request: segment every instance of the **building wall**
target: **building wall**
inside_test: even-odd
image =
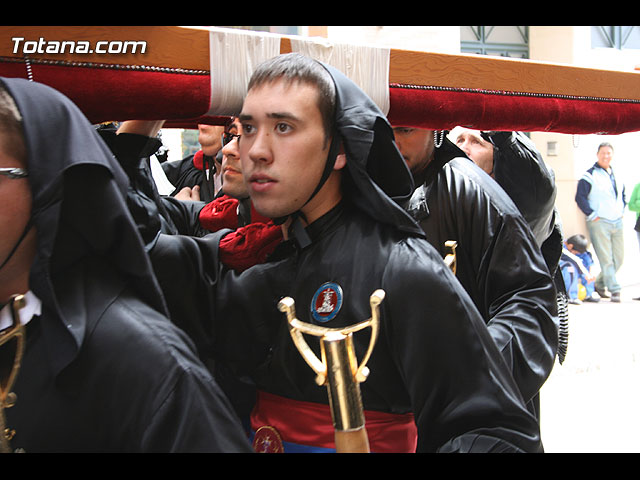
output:
[[[576,145],[580,145],[577,136],[556,133],[532,132],[531,137],[543,156],[547,164],[555,173],[558,193],[556,203],[556,207],[562,220],[565,236],[570,236],[577,233],[587,234],[585,221],[574,200],[578,176],[575,165]],[[576,59],[581,59],[586,51],[584,45],[590,44],[589,27],[584,28],[571,26],[531,26],[530,31],[530,59],[563,64],[575,64]],[[556,155],[549,155],[548,146],[550,142],[556,142]]]

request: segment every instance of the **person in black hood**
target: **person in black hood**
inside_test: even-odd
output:
[[[19,178],[0,177],[0,194],[3,206],[0,278],[1,326],[25,324],[26,346],[13,387],[17,400],[5,413],[11,448],[23,452],[244,452],[251,451],[239,421],[226,398],[194,352],[193,342],[167,319],[167,308],[144,248],[144,244],[125,202],[129,179],[87,120],[71,101],[50,87],[20,79],[0,79],[3,96],[0,129],[0,167],[20,173]],[[16,293],[25,297],[26,305],[11,316]]]
[[[450,133],[453,142],[474,162],[496,181],[513,202],[528,224],[550,272],[556,289],[559,327],[558,360],[561,365],[567,355],[569,326],[568,305],[568,296],[559,264],[563,246],[563,236],[560,217],[555,206],[557,192],[554,171],[547,166],[541,154],[529,137],[522,132],[512,131],[480,131],[456,126]]]
[[[456,145],[472,160],[496,181],[512,200],[529,225],[553,277],[556,273],[562,249],[562,234],[559,223],[558,214],[555,208],[556,190],[554,173],[545,163],[540,153],[531,140],[523,132],[507,131],[478,131],[460,127],[452,129],[451,135]]]
[[[539,403],[538,392],[547,379],[554,365],[559,341],[556,296],[553,282],[537,243],[526,221],[503,189],[446,137],[442,137],[442,143],[436,149],[432,130],[395,126],[394,131],[398,146],[413,174],[417,186],[407,210],[423,229],[429,242],[444,256],[448,253],[444,242],[456,241],[456,277],[468,293],[487,324],[490,332],[509,367],[530,411],[539,416]]]
[[[381,307],[381,332],[368,365],[371,373],[361,387],[370,443],[372,452],[540,451],[539,427],[524,402],[480,315],[447,266],[424,238],[424,233],[403,208],[413,192],[412,177],[395,145],[390,125],[372,101],[337,69],[297,54],[286,54],[260,65],[254,74],[240,115],[243,130],[239,145],[243,171],[256,211],[282,223],[286,238],[266,261],[239,273],[214,266],[216,233],[200,239],[163,234],[151,256],[173,276],[181,268],[180,283],[187,288],[208,282],[207,302],[214,314],[200,315],[200,333],[209,334],[212,355],[239,379],[250,379],[259,390],[251,416],[252,432],[268,426],[285,451],[332,451],[335,445],[326,389],[315,384],[315,376],[292,342],[285,317],[276,306],[284,295],[294,298],[300,321],[333,328],[354,324],[370,317],[369,296],[378,288],[387,292]],[[355,350],[360,359],[368,347],[368,332],[354,333]],[[169,261],[178,250],[180,261]],[[259,435],[253,445],[261,447]]]

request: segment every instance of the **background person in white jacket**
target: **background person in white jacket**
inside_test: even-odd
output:
[[[626,203],[624,185],[616,179],[611,164],[614,152],[613,146],[609,143],[603,143],[598,146],[596,163],[585,172],[578,183],[575,199],[579,207],[586,216],[588,230],[601,270],[595,281],[595,290],[601,297],[609,298],[608,291],[612,302],[620,302],[620,292],[621,288],[616,278],[616,274],[623,262],[624,256],[623,225],[623,214]]]

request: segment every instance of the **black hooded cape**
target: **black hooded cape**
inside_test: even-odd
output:
[[[18,398],[16,405],[6,411],[8,426],[16,431],[11,447],[31,452],[93,452],[248,451],[247,439],[227,400],[197,357],[189,338],[168,321],[166,306],[141,239],[125,202],[128,178],[82,113],[68,99],[50,87],[20,79],[1,79],[22,114],[33,206],[32,215],[37,234],[37,253],[30,272],[30,289],[42,302],[42,314],[27,323],[27,347],[14,389]]]
[[[491,334],[504,357],[525,400],[529,402],[534,399],[553,368],[558,346],[558,326],[556,292],[552,278],[531,229],[510,198],[496,182],[464,155],[462,151],[445,138],[442,146],[435,151],[435,159],[427,166],[423,180],[414,193],[408,210],[425,231],[427,239],[442,256],[446,255],[445,241],[456,240],[456,277],[469,295],[488,325]],[[537,414],[539,408],[536,400],[528,407]]]

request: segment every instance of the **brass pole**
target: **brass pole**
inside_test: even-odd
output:
[[[5,329],[0,332],[0,347],[3,347],[3,353],[9,352],[1,357],[4,361],[5,355],[10,361],[0,365],[0,453],[11,453],[10,441],[15,432],[6,426],[6,418],[4,412],[5,408],[11,408],[15,403],[17,398],[15,394],[11,391],[19,370],[24,350],[25,338],[25,332],[24,327],[21,323],[17,311],[25,305],[25,300],[23,295],[17,295],[11,298],[11,307],[12,311],[13,325]]]
[[[370,319],[345,328],[328,328],[302,322],[295,317],[295,301],[288,296],[279,302],[278,308],[287,315],[290,333],[296,346],[307,363],[317,373],[316,382],[319,386],[326,385],[335,433],[336,451],[340,453],[368,453],[370,449],[365,424],[365,419],[359,384],[368,378],[369,371],[366,364],[370,357],[377,338],[379,327],[379,306],[385,295],[384,290],[376,290],[370,298],[372,315]],[[371,337],[367,351],[359,366],[354,352],[353,333],[368,327],[371,327]],[[317,357],[302,335],[307,334],[320,337],[321,359]]]

